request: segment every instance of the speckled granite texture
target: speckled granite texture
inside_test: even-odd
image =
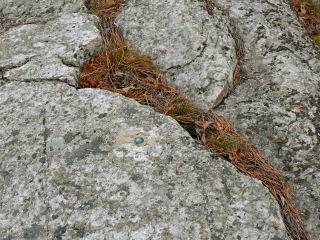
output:
[[[23,24],[19,26],[13,27],[0,35],[0,40],[2,44],[0,46],[0,67],[3,73],[3,79],[9,81],[30,81],[59,80],[74,86],[77,86],[77,79],[80,73],[79,69],[87,58],[88,60],[94,53],[98,51],[101,45],[101,40],[99,30],[94,26],[98,21],[97,17],[83,13],[71,13],[59,16],[55,19],[45,23],[33,24]]]
[[[242,1],[216,1],[221,9],[214,9],[210,15],[205,13],[203,3],[196,1],[174,1],[134,0],[129,3],[117,20],[119,27],[127,38],[129,43],[139,52],[155,55],[155,60],[164,70],[169,81],[179,88],[187,92],[190,98],[201,105],[208,108],[213,102],[212,98],[212,91],[216,91],[217,83],[213,81],[202,91],[196,87],[206,83],[207,79],[204,75],[209,74],[208,67],[217,72],[219,67],[211,61],[216,58],[216,63],[221,64],[226,59],[230,62],[234,55],[228,55],[227,47],[231,52],[235,51],[235,46],[230,39],[233,35],[231,30],[236,29],[239,38],[243,40],[245,54],[243,70],[240,75],[240,85],[235,91],[229,92],[229,96],[217,110],[220,114],[230,120],[235,127],[250,138],[253,142],[262,148],[274,166],[278,168],[287,176],[296,196],[296,202],[302,214],[306,229],[315,236],[320,236],[320,208],[319,201],[320,167],[319,163],[320,149],[319,145],[320,135],[320,52],[300,24],[288,1],[272,0]],[[196,32],[197,37],[208,39],[206,49],[212,49],[210,58],[204,54],[191,64],[198,64],[190,73],[190,65],[185,68],[171,69],[170,66],[180,65],[175,62],[179,59],[188,59],[192,54],[193,45],[188,44],[189,40],[195,43],[192,32]],[[230,73],[234,70],[234,64],[227,64],[222,67]],[[170,11],[172,18],[160,19],[163,15],[167,16]],[[179,82],[180,76],[187,83]],[[182,48],[175,47],[181,43]],[[197,29],[186,27],[190,25]],[[222,52],[223,58],[219,57]],[[208,99],[206,94],[211,95]],[[198,11],[194,9],[203,9]]]
[[[219,3],[227,9],[231,18],[236,19],[235,23],[245,43],[246,52],[245,66],[248,71],[244,81],[234,94],[230,96],[218,110],[218,112],[229,119],[235,127],[248,136],[252,141],[263,149],[273,165],[283,172],[289,181],[295,193],[295,201],[302,214],[305,228],[317,240],[320,235],[320,147],[320,50],[312,41],[300,25],[296,16],[287,1],[274,0],[264,1],[255,1],[249,5],[246,0],[223,1]]]
[[[277,204],[261,183],[237,172],[229,163],[195,143],[187,133],[173,120],[120,95],[96,89],[76,89],[81,65],[102,47],[96,24],[99,19],[87,13],[82,1],[0,0],[0,229],[0,238],[7,239],[165,239],[211,239],[236,240],[247,239],[276,240],[288,239]],[[218,108],[218,112],[227,118],[265,152],[272,163],[286,175],[293,188],[297,205],[301,211],[306,229],[316,238],[320,235],[319,216],[319,128],[319,96],[320,62],[319,51],[304,32],[287,2],[279,0],[258,0],[250,2],[243,0],[218,1],[221,7],[208,14],[200,1],[179,1],[131,0],[116,21],[132,48],[138,53],[151,54],[172,84],[183,90],[201,107],[208,108],[220,97],[229,95]],[[234,28],[244,41],[246,52],[240,86],[231,93],[233,71],[236,63]],[[135,137],[142,137],[145,141],[140,145],[134,143]]]
[[[142,0],[133,0],[128,2],[125,7],[117,18],[116,23],[130,46],[139,54],[144,54],[153,56],[154,62],[160,66],[164,73],[168,82],[177,88],[182,90],[195,101],[198,106],[204,109],[208,109],[213,105],[218,103],[226,95],[233,86],[233,73],[236,63],[235,44],[230,31],[230,23],[227,16],[221,11],[217,10],[214,18],[210,16],[199,1],[184,0],[168,1]]]
[[[232,165],[196,144],[186,132],[171,118],[158,114],[151,109],[119,95],[101,90],[91,89],[77,90],[62,83],[18,83],[12,82],[2,86],[0,90],[0,104],[7,107],[0,109],[1,128],[0,137],[0,148],[4,149],[1,160],[1,194],[0,235],[10,239],[166,239],[265,239],[286,239],[286,232],[276,203],[266,189],[258,182],[237,172]],[[144,137],[144,143],[138,146],[134,143],[134,137]]]

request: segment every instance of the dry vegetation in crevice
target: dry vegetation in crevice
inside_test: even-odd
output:
[[[206,112],[196,107],[182,92],[175,89],[166,82],[158,67],[152,63],[151,56],[138,56],[126,46],[126,42],[122,37],[113,22],[114,18],[119,14],[124,0],[87,0],[86,5],[92,13],[96,13],[101,18],[100,29],[104,43],[104,47],[100,53],[85,63],[79,81],[80,88],[99,88],[119,93],[127,97],[134,99],[140,103],[152,107],[157,111],[172,117],[199,143],[218,153],[237,168],[241,172],[261,181],[274,197],[279,204],[284,222],[291,237],[295,240],[311,240],[303,228],[300,215],[293,203],[291,191],[283,175],[276,169],[271,166],[260,150],[234,129],[230,123],[213,111]]]
[[[320,48],[320,3],[315,2],[311,0],[293,0],[292,3],[293,7],[295,10],[299,18],[299,20],[302,25],[307,31],[310,36]]]

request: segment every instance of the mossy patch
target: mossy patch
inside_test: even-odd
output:
[[[312,38],[315,42],[316,44],[320,46],[320,35],[316,36],[312,36]]]
[[[226,150],[233,149],[237,148],[239,144],[239,140],[238,140],[235,138],[228,138],[226,139],[218,139],[220,140],[214,139],[212,140],[213,144],[218,148],[220,148]]]

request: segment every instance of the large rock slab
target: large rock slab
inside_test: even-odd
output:
[[[208,14],[202,3],[197,1],[185,0],[170,1],[170,0],[161,1],[153,0],[133,0],[127,2],[121,13],[116,19],[116,23],[127,41],[129,46],[139,54],[151,55],[155,63],[160,66],[169,82],[178,89],[183,89],[189,97],[195,101],[199,106],[205,109],[209,109],[213,105],[217,105],[233,86],[233,73],[236,63],[235,43],[230,32],[230,23],[227,16],[222,11],[216,10],[213,17]]]
[[[0,205],[0,236],[7,239],[184,239],[286,239],[286,232],[280,216],[278,206],[266,189],[257,181],[239,173],[228,163],[195,143],[191,138],[173,119],[155,112],[149,108],[117,94],[95,89],[86,89],[78,90],[60,82],[2,82],[0,89],[0,144],[1,152]],[[144,142],[138,146],[134,142],[134,137],[144,137]]]
[[[223,0],[219,2],[222,7],[229,10],[229,16],[237,21],[234,21],[245,44],[246,53],[245,66],[248,73],[234,95],[229,96],[224,105],[218,108],[219,112],[230,120],[236,128],[247,135],[253,142],[261,147],[273,164],[285,174],[294,190],[296,203],[300,210],[304,221],[305,227],[317,240],[320,235],[320,160],[320,99],[320,51],[315,45],[300,25],[296,16],[289,5],[289,1],[271,0],[252,1],[249,5],[247,0]]]
[[[23,25],[11,28],[7,31],[0,35],[0,68],[3,80],[10,81],[30,81],[53,80],[60,80],[74,86],[77,86],[77,79],[79,75],[79,69],[86,60],[100,49],[102,41],[96,25],[99,19],[95,16],[84,13],[71,13],[63,15],[45,23]]]

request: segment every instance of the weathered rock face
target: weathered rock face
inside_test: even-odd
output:
[[[33,83],[13,82],[2,85],[0,91],[0,103],[3,107],[0,111],[1,126],[0,147],[3,151],[1,158],[1,194],[0,235],[8,239],[73,239],[77,238],[94,239],[251,239],[286,239],[286,233],[276,204],[267,191],[260,183],[237,172],[230,164],[194,143],[190,136],[173,120],[120,95],[101,90],[91,89],[77,90],[65,84],[45,82]],[[134,137],[143,137],[144,141],[140,146],[134,143]]]
[[[221,238],[226,239],[246,238],[257,239],[286,238],[286,233],[275,202],[259,182],[239,174],[228,163],[195,144],[187,133],[172,120],[119,95],[93,89],[79,90],[53,80],[59,80],[74,85],[82,62],[100,48],[100,39],[95,25],[96,18],[84,13],[68,13],[60,15],[57,7],[52,13],[57,13],[56,17],[44,16],[45,23],[24,25],[7,29],[0,37],[5,44],[1,45],[1,60],[2,80],[0,84],[1,123],[0,148],[4,150],[1,157],[1,184],[0,235],[7,239],[73,239],[77,238],[94,239],[195,239]],[[139,145],[134,144],[134,137],[144,137],[144,143]],[[33,19],[32,14],[24,16],[24,23]],[[30,6],[31,1],[25,5]]]
[[[28,0],[0,0],[0,27],[8,27],[5,25],[12,24],[21,24],[37,22],[41,22],[45,21],[52,20],[61,15],[68,13],[88,12],[84,5],[83,1],[75,0],[67,0],[69,1],[61,0],[36,0],[32,1]]]
[[[174,1],[138,0],[133,0],[128,2],[116,20],[116,22],[128,43],[134,50],[140,54],[150,55],[154,57],[154,62],[160,66],[164,72],[168,81],[174,86],[185,91],[188,96],[195,100],[198,105],[204,109],[208,109],[214,104],[218,103],[228,92],[233,85],[233,73],[236,63],[235,45],[229,29],[230,23],[225,15],[219,10],[215,11],[214,18],[209,15],[200,2],[180,0]]]
[[[66,1],[25,1],[0,1],[0,10],[2,15],[1,24],[12,23],[22,23],[15,27],[7,28],[0,36],[0,69],[2,72],[2,79],[9,81],[30,81],[53,80],[60,80],[76,87],[79,72],[79,67],[96,52],[98,51],[101,45],[101,40],[99,30],[95,27],[98,20],[96,16],[90,15],[85,12],[82,1],[73,1],[66,3]],[[84,13],[71,13],[76,11],[80,11]],[[24,24],[29,22],[37,22],[32,24]]]
[[[319,163],[320,149],[319,145],[320,135],[320,102],[319,98],[320,60],[319,51],[301,27],[288,1],[274,0],[262,0],[250,2],[244,0],[218,1],[219,5],[223,11],[215,10],[209,17],[201,8],[201,4],[196,1],[167,1],[137,0],[129,3],[117,20],[118,24],[128,41],[138,52],[155,55],[156,62],[163,68],[169,81],[188,93],[195,102],[203,101],[202,106],[207,107],[214,103],[213,98],[218,83],[213,81],[208,86],[205,75],[221,71],[215,63],[230,62],[222,67],[229,72],[229,83],[234,65],[234,44],[227,29],[238,29],[240,38],[244,40],[246,56],[244,60],[246,73],[241,75],[242,84],[217,110],[230,121],[242,132],[263,149],[273,165],[279,168],[288,178],[295,192],[296,202],[302,213],[306,229],[315,236],[320,236],[319,187],[320,167]],[[196,43],[200,35],[207,40],[205,49],[211,49],[211,55],[200,54],[191,65],[175,62],[180,59],[187,60],[196,48],[189,41]],[[199,86],[206,86],[202,95]],[[230,48],[232,52],[224,51],[225,47]],[[224,37],[220,38],[220,32]],[[178,79],[183,78],[185,82]],[[167,18],[162,16],[172,16]]]
[[[219,1],[221,5],[229,10],[230,17],[237,20],[236,25],[245,43],[246,51],[245,66],[248,72],[246,78],[233,95],[231,95],[219,109],[219,113],[228,118],[239,130],[247,135],[253,142],[262,147],[264,151],[273,164],[277,167],[286,175],[294,190],[296,202],[301,211],[305,224],[306,229],[317,239],[320,234],[320,192],[319,188],[320,182],[320,149],[319,145],[320,135],[320,51],[309,38],[299,24],[294,12],[286,1],[256,1],[249,4],[244,0]]]
[[[194,143],[190,137],[175,121],[133,101],[116,94],[94,89],[76,90],[75,86],[81,64],[100,48],[101,42],[95,25],[97,18],[86,13],[82,1],[0,1],[0,18],[3,31],[0,35],[0,193],[0,236],[6,239],[224,239],[287,239],[285,228],[279,215],[278,205],[261,183],[240,174],[227,162]],[[131,1],[117,20],[129,41],[144,40],[145,54],[153,54],[171,82],[188,93],[200,106],[207,108],[231,85],[233,69],[236,61],[234,43],[229,32],[229,19],[223,12],[216,10],[214,16],[209,16],[196,1]],[[246,38],[247,48],[254,53],[246,58],[247,68],[256,57],[258,66],[266,65],[269,72],[254,66],[235,96],[231,97],[220,110],[235,122],[239,128],[246,129],[255,124],[259,127],[266,127],[267,113],[274,117],[270,123],[271,128],[288,137],[288,141],[274,159],[276,163],[287,152],[293,152],[291,165],[302,172],[296,172],[300,194],[306,194],[306,206],[310,210],[309,221],[316,221],[316,205],[311,197],[317,198],[315,159],[309,161],[310,169],[298,164],[304,154],[314,157],[316,152],[317,130],[317,107],[311,108],[312,102],[317,96],[315,74],[319,69],[316,50],[306,53],[301,46],[299,55],[284,55],[282,59],[287,60],[290,69],[296,70],[297,64],[309,64],[310,70],[301,65],[301,79],[306,76],[304,90],[298,91],[302,84],[293,85],[298,93],[290,98],[303,101],[307,114],[293,107],[288,110],[281,108],[285,101],[280,92],[268,87],[264,97],[258,94],[264,90],[257,85],[273,78],[276,70],[287,69],[275,55],[273,64],[261,61],[259,57],[264,48],[249,40],[255,36],[241,29],[241,33]],[[166,33],[159,17],[172,12],[176,13],[169,23]],[[251,137],[260,144],[267,142],[264,135],[268,130],[263,128]],[[273,156],[275,136],[271,136],[266,144],[269,156]],[[252,116],[251,120],[245,119],[235,104],[248,106],[246,114]],[[244,19],[242,11],[239,17],[239,26],[246,30]],[[150,36],[142,35],[137,24],[151,32]],[[246,94],[257,103],[241,103]],[[229,14],[236,14],[242,5],[241,0]],[[135,137],[143,137],[144,141],[140,146],[134,143]],[[310,142],[296,150],[297,140]],[[316,233],[318,226],[313,223],[306,227]],[[15,28],[6,26],[13,23],[23,23]],[[290,128],[283,124],[292,117]],[[257,116],[250,111],[257,105]],[[261,112],[265,103],[269,104],[265,112]],[[144,13],[137,19],[131,14]],[[161,33],[171,41],[163,41]],[[289,132],[294,126],[299,132]],[[296,26],[296,33],[301,30],[293,19]],[[295,83],[289,79],[285,86]],[[250,85],[255,92],[250,94]],[[24,24],[38,21],[42,23]],[[302,201],[298,199],[301,208]]]
[[[0,67],[3,71],[3,76],[4,80],[26,81],[54,80],[60,80],[76,87],[79,71],[79,67],[91,56],[98,50],[101,43],[100,33],[96,27],[97,17],[87,14],[75,13],[63,15],[54,20],[48,22],[44,24],[32,24],[24,25],[12,28],[1,35],[0,36],[1,45],[0,46]]]

